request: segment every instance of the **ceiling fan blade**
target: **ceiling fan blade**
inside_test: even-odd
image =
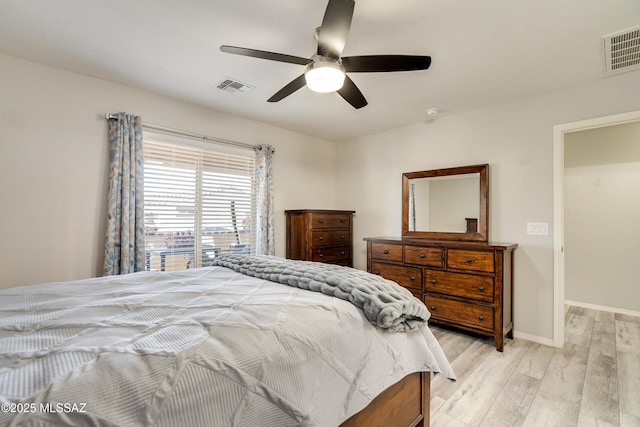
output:
[[[345,76],[344,84],[342,88],[337,91],[339,95],[355,108],[359,109],[367,105],[368,103],[361,92],[355,84],[349,77],[350,76]]]
[[[313,61],[308,58],[304,58],[290,55],[271,52],[247,48],[223,45],[219,48],[223,52],[245,56],[269,60],[302,65],[306,65]]]
[[[351,24],[355,4],[355,0],[329,0],[318,35],[318,55],[335,59],[339,59],[345,47]]]
[[[290,95],[305,85],[306,83],[304,74],[302,74],[281,89],[270,98],[266,102],[277,102],[281,100]]]
[[[369,56],[354,56],[342,58],[342,64],[346,72],[383,72],[406,71],[423,70],[428,69],[431,63],[431,56],[393,55],[371,55]]]

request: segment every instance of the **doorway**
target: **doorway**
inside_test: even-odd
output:
[[[564,252],[565,234],[565,135],[569,133],[627,123],[640,120],[640,111],[633,112],[568,123],[554,126],[553,132],[554,208],[554,328],[553,345],[561,348],[564,344],[564,312],[565,290],[565,256]]]

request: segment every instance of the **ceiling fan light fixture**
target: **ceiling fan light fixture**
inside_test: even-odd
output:
[[[307,86],[313,91],[323,93],[335,92],[343,87],[345,76],[345,70],[339,62],[325,59],[317,59],[309,64],[305,72],[305,79]]]

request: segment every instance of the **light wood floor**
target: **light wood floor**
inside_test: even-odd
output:
[[[555,348],[519,339],[508,340],[503,353],[495,351],[494,340],[431,326],[452,365],[458,379],[455,383],[436,375],[432,380],[431,397],[431,426],[545,426],[576,426],[583,427],[600,426],[640,426],[640,317],[567,306],[565,310],[565,344],[563,348]]]

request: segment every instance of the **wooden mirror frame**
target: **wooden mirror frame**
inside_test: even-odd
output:
[[[406,237],[427,238],[431,239],[487,242],[489,229],[488,223],[489,219],[489,193],[488,164],[477,165],[403,173],[402,182],[402,236]],[[417,178],[437,177],[457,175],[479,173],[479,215],[477,228],[477,232],[449,232],[427,231],[409,231],[409,180]]]

